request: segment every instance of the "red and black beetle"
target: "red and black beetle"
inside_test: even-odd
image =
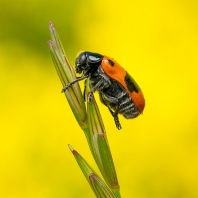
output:
[[[114,118],[117,129],[121,129],[121,126],[119,122],[118,114],[124,115],[123,116],[128,119],[134,118],[143,112],[145,104],[144,96],[140,88],[132,77],[128,74],[126,70],[122,67],[113,59],[103,55],[96,53],[86,52],[82,52],[76,59],[75,63],[75,67],[76,73],[82,74],[82,76],[73,81],[64,87],[62,90],[64,92],[73,84],[89,77],[92,89],[88,98],[88,102],[91,102],[93,94],[97,90],[99,93],[101,102],[108,107],[110,112]]]

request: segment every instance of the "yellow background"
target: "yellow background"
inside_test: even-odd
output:
[[[56,26],[69,59],[73,65],[77,53],[81,50],[93,51],[113,57],[118,62],[131,74],[141,87],[146,99],[146,105],[144,114],[133,120],[120,119],[123,129],[119,132],[115,127],[114,122],[107,108],[98,103],[104,121],[116,168],[123,198],[198,198],[198,66],[198,2],[194,0],[168,0],[150,1],[124,0],[120,1],[112,0],[93,1],[89,0],[64,1],[12,0],[0,0],[0,7],[0,198],[59,198],[94,197],[92,192],[68,148],[68,142],[98,171],[88,148],[84,135],[78,126],[66,101],[64,95],[60,93],[62,87],[52,63],[47,43],[50,37],[47,24],[48,20],[52,21]]]

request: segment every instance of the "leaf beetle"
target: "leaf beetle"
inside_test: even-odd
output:
[[[62,90],[63,93],[73,84],[84,79],[89,78],[91,86],[91,91],[88,96],[88,102],[91,102],[94,92],[97,91],[99,92],[100,99],[103,104],[107,106],[114,119],[117,128],[121,130],[121,126],[118,118],[118,114],[122,115],[128,119],[135,118],[143,112],[145,105],[145,100],[142,92],[140,88],[133,78],[128,74],[126,70],[122,67],[113,59],[103,55],[96,53],[89,52],[85,51],[78,56],[75,61],[75,67],[76,73],[81,74],[82,72],[82,76],[71,82],[65,86]]]

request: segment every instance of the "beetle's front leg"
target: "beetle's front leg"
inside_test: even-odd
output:
[[[74,80],[68,84],[64,87],[63,88],[61,92],[64,92],[70,87],[77,82],[78,82],[85,79],[86,78],[88,78],[88,75],[84,75]]]

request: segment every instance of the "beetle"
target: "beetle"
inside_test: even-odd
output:
[[[118,118],[118,114],[122,115],[128,119],[135,118],[143,112],[145,105],[145,100],[142,92],[140,88],[133,78],[128,74],[126,70],[122,67],[113,59],[103,55],[96,53],[89,52],[85,51],[78,56],[75,61],[75,69],[76,73],[81,74],[82,72],[82,76],[71,82],[65,86],[62,90],[63,93],[71,86],[75,83],[84,79],[89,78],[92,89],[88,95],[88,102],[90,103],[93,97],[93,93],[98,90],[100,99],[103,104],[107,106],[114,119],[117,128],[121,130],[121,126]]]

